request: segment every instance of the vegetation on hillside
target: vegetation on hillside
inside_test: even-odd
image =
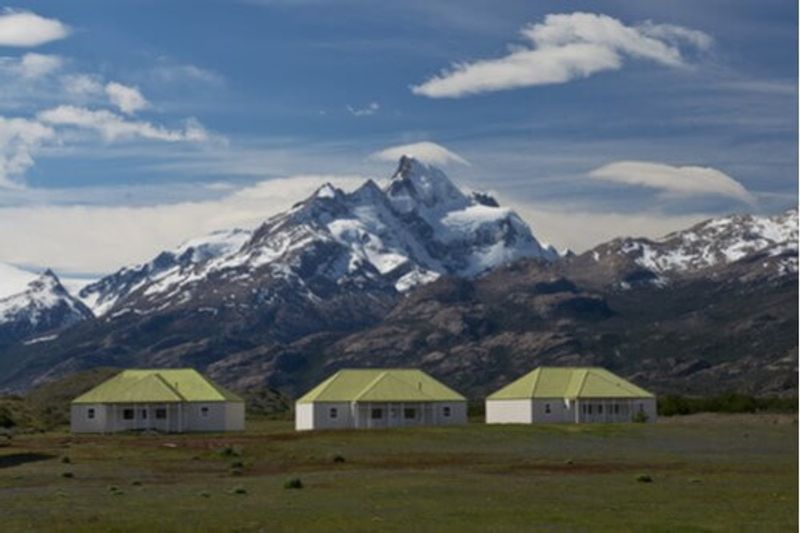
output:
[[[725,394],[702,397],[692,397],[677,395],[667,395],[658,398],[658,413],[662,416],[686,415],[703,412],[724,413],[756,413],[760,412],[779,413],[796,413],[798,409],[798,399],[794,397],[757,397],[750,395],[731,392]]]

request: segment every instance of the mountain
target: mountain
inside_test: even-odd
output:
[[[772,274],[798,274],[798,211],[794,209],[775,216],[736,215],[711,219],[700,223],[686,230],[675,232],[657,240],[638,238],[620,238],[603,244],[572,260],[573,269],[578,278],[583,271],[586,282],[616,283],[623,289],[637,284],[668,285],[672,280],[691,278],[715,278],[733,264],[752,262],[761,257],[765,258],[761,268],[770,268]]]
[[[57,331],[93,317],[90,310],[66,290],[52,271],[46,270],[43,274],[29,282],[25,291],[0,299],[0,347],[23,341],[28,344],[33,344],[42,339],[54,339]],[[40,338],[31,338],[41,334]]]
[[[773,217],[738,216],[713,219],[655,241],[643,239],[618,239],[577,256],[557,262],[523,261],[496,270],[476,280],[443,279],[414,291],[379,324],[341,339],[324,350],[324,367],[313,370],[319,377],[346,366],[418,366],[478,398],[539,365],[603,365],[657,392],[704,394],[733,390],[755,394],[797,395],[797,327],[798,321],[797,214],[795,210]]]
[[[83,287],[77,295],[98,316],[105,314],[114,304],[140,288],[161,281],[168,276],[184,271],[197,264],[238,250],[251,236],[251,231],[239,229],[215,232],[207,236],[187,241],[172,251],[164,251],[148,263],[124,268],[115,273]]]
[[[24,384],[100,364],[111,366],[194,366],[205,368],[225,358],[227,365],[254,358],[277,374],[291,374],[306,363],[285,354],[286,347],[297,343],[312,351],[329,340],[376,324],[413,288],[443,276],[475,277],[520,258],[536,258],[548,262],[558,259],[556,251],[539,243],[525,223],[512,211],[501,207],[486,194],[466,194],[456,187],[441,170],[404,156],[384,189],[370,179],[350,194],[327,184],[289,210],[269,219],[253,231],[223,232],[189,242],[142,265],[125,268],[84,288],[79,296],[93,308],[99,319],[78,325],[59,337],[58,346],[19,347],[0,357],[0,368],[8,376],[1,386]]]

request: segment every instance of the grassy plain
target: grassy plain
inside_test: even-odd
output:
[[[475,422],[465,427],[295,433],[287,421],[251,420],[242,434],[72,436],[64,431],[16,436],[0,452],[0,528],[4,531],[312,531],[772,531],[798,531],[797,417],[784,415],[695,415],[668,419],[656,424],[559,426],[487,426]],[[300,478],[302,489],[284,489],[286,480]]]

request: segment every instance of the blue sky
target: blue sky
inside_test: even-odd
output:
[[[446,170],[461,186],[489,190],[519,211],[543,240],[580,250],[622,233],[656,236],[715,214],[734,212],[774,213],[797,204],[797,6],[787,1],[434,2],[412,1],[393,3],[305,0],[198,1],[74,1],[7,5],[0,20],[0,261],[31,268],[51,266],[66,272],[102,273],[149,256],[186,238],[221,227],[253,225],[329,180],[347,188],[365,177],[387,177],[393,163],[371,155],[393,146],[422,142],[437,143],[471,164],[447,163]]]

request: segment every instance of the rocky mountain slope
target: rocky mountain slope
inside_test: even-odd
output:
[[[401,301],[381,323],[342,338],[311,346],[298,342],[269,353],[242,354],[213,363],[208,370],[215,376],[241,384],[265,379],[273,385],[301,389],[339,368],[369,366],[418,366],[478,398],[539,365],[602,365],[657,391],[696,394],[733,390],[755,394],[797,394],[797,212],[791,211],[775,217],[736,216],[714,219],[656,241],[633,239],[611,241],[583,254],[557,262],[521,261],[473,280],[448,277],[419,288]],[[291,359],[296,367],[274,364]]]
[[[0,299],[0,349],[21,341],[29,345],[55,339],[58,331],[93,317],[92,312],[82,303],[66,290],[52,271],[48,270],[38,277],[29,282],[25,291]]]
[[[314,343],[328,335],[343,335],[378,323],[407,291],[442,276],[474,277],[519,258],[557,259],[556,251],[539,243],[516,213],[501,207],[488,195],[462,193],[441,170],[404,156],[385,189],[370,181],[349,194],[327,184],[286,212],[271,218],[250,233],[236,229],[186,243],[174,251],[163,253],[147,264],[126,268],[85,288],[79,295],[93,307],[99,318],[69,329],[54,345],[16,348],[0,357],[0,368],[8,376],[0,386],[25,386],[38,379],[47,379],[93,365],[207,366],[220,360],[278,351],[293,342]],[[291,358],[283,357],[277,364],[295,365]]]

